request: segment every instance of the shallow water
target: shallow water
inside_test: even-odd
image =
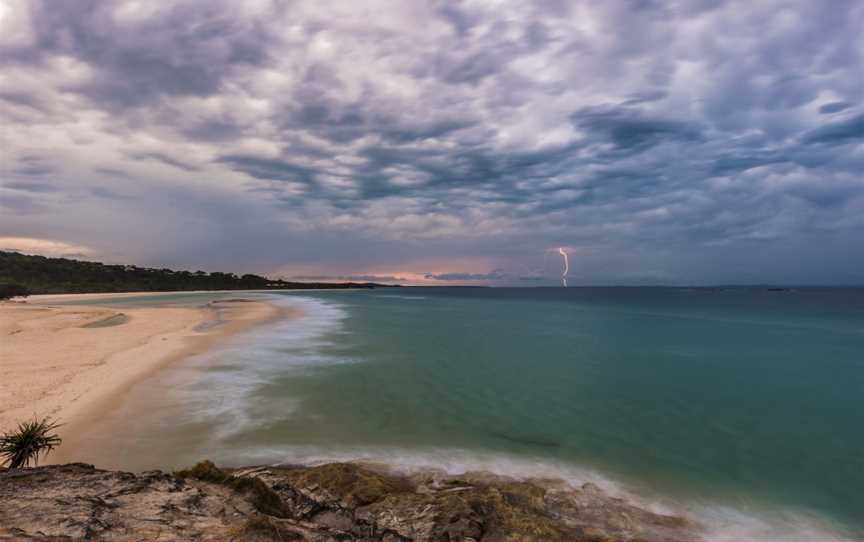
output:
[[[304,310],[304,318],[266,325],[233,340],[227,347],[187,362],[142,384],[115,417],[126,429],[111,450],[111,461],[125,468],[180,466],[208,457],[224,464],[362,459],[379,460],[405,467],[436,466],[455,471],[470,469],[591,481],[640,497],[655,506],[697,515],[712,528],[711,539],[822,540],[864,538],[864,412],[864,290],[834,289],[775,292],[759,289],[700,290],[643,288],[589,289],[490,289],[406,288],[357,292],[275,293],[274,302]]]

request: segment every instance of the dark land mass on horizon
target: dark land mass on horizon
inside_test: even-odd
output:
[[[103,293],[176,291],[257,290],[310,289],[366,289],[403,287],[406,285],[369,282],[309,282],[289,281],[252,274],[245,274],[148,268],[131,265],[113,264],[56,257],[23,254],[19,252],[0,250],[0,299],[27,294]],[[859,285],[837,286],[805,285],[744,284],[723,284],[719,285],[570,285],[569,289],[666,289],[717,292],[732,290],[753,289],[774,292],[793,292],[801,290],[860,288],[864,286]],[[515,286],[447,284],[443,285],[424,285],[420,287],[453,289],[504,288],[524,288]],[[542,285],[530,288],[561,288],[561,286]]]
[[[0,251],[0,285],[15,285],[23,287],[31,294],[92,293],[165,291],[224,290],[334,289],[395,287],[399,285],[350,282],[336,283],[314,282],[295,282],[269,278],[252,274],[239,275],[232,273],[145,268],[131,265],[113,265],[87,261],[30,255],[9,251]]]

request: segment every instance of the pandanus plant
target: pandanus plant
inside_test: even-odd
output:
[[[54,431],[61,425],[48,418],[38,420],[34,418],[32,421],[26,421],[19,424],[16,430],[11,431],[0,436],[0,465],[7,464],[11,469],[26,467],[32,463],[37,466],[41,455],[46,455],[61,444],[62,440]]]

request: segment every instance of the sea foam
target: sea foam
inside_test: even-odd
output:
[[[590,482],[612,495],[654,512],[689,517],[704,527],[704,539],[709,542],[755,541],[804,542],[848,542],[856,539],[829,520],[808,512],[754,504],[743,509],[721,503],[656,493],[615,479],[593,469],[545,458],[540,460],[500,453],[448,448],[407,449],[394,447],[375,448],[324,446],[260,446],[233,451],[232,460],[238,464],[269,463],[279,457],[282,463],[311,465],[343,461],[377,463],[398,474],[432,470],[454,475],[470,472],[483,472],[520,479],[540,479],[559,480],[575,488]],[[181,390],[186,416],[226,420],[215,431],[211,445],[218,448],[218,441],[230,437],[234,431],[245,431],[256,425],[267,425],[269,415],[288,416],[299,406],[289,398],[281,398],[277,404],[255,405],[255,391],[270,378],[292,371],[312,370],[325,365],[355,363],[359,360],[333,353],[331,347],[346,332],[343,325],[348,313],[342,303],[297,295],[275,295],[266,297],[271,303],[302,312],[302,317],[277,321],[237,337],[224,347],[197,358],[192,364],[208,368]]]
[[[634,505],[658,514],[673,515],[689,518],[702,527],[705,542],[853,542],[860,539],[829,520],[806,511],[776,508],[768,506],[753,506],[743,510],[717,502],[693,500],[666,494],[661,495],[618,481],[595,470],[557,461],[532,459],[501,454],[458,449],[436,448],[419,451],[395,448],[363,448],[339,449],[304,446],[291,446],[260,449],[242,458],[245,464],[258,464],[267,462],[274,457],[282,457],[283,461],[277,464],[311,466],[335,462],[356,462],[373,464],[391,473],[408,475],[413,473],[433,471],[455,476],[467,473],[484,473],[516,479],[559,481],[575,489],[588,482],[600,488],[608,495],[624,499]]]

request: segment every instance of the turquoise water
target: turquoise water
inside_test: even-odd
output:
[[[171,391],[159,401],[174,413],[159,422],[152,438],[141,437],[131,446],[146,447],[148,460],[183,464],[207,456],[226,463],[363,458],[398,463],[595,479],[666,505],[682,506],[743,539],[787,540],[856,539],[864,529],[864,289],[812,289],[778,292],[763,289],[557,288],[517,289],[403,288],[396,290],[272,294],[277,303],[302,308],[306,317],[259,328],[223,349],[184,366],[187,373],[159,377],[148,386]]]

